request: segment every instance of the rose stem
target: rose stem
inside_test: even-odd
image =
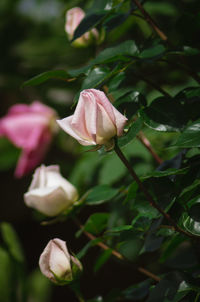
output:
[[[168,38],[164,32],[158,27],[156,23],[153,19],[143,7],[141,3],[137,0],[133,0],[133,1],[143,15],[148,24],[149,24],[161,39],[166,42],[167,40],[168,44],[170,44]],[[192,70],[191,69],[188,65],[186,59],[182,56],[181,55],[180,59],[183,64],[189,67],[189,70],[187,67],[187,71],[200,85],[200,79],[197,73]]]
[[[171,225],[173,225],[175,230],[178,232],[183,234],[191,238],[196,238],[200,239],[199,236],[197,236],[193,234],[191,234],[181,229],[176,223],[170,216],[169,214],[165,212],[162,208],[159,207],[153,199],[151,195],[141,181],[130,164],[118,146],[116,141],[114,150],[120,159],[126,167],[127,168],[131,175],[138,185],[140,189],[144,194],[146,198],[149,202],[151,206],[155,208],[169,221]]]
[[[146,147],[153,157],[158,164],[161,164],[163,161],[157,154],[152,147],[149,140],[147,139],[142,131],[141,132],[140,130],[139,135],[137,135],[137,137],[145,147]]]
[[[113,255],[117,258],[121,260],[126,260],[123,255],[118,252],[115,250],[109,247],[104,243],[103,242],[99,242],[96,244],[104,250],[112,249],[112,255]],[[146,268],[138,267],[137,270],[144,275],[149,277],[157,282],[159,282],[161,279],[159,277],[145,269]],[[91,240],[95,240],[98,238],[96,237],[90,233],[84,230],[84,228],[77,219],[73,221],[75,222],[75,224],[82,230],[83,230],[84,235],[90,239]]]
[[[169,98],[171,98],[171,95],[163,89],[158,85],[150,80],[146,77],[141,74],[137,73],[134,72],[133,75],[134,76],[140,79],[145,82],[150,86],[154,88],[154,89],[158,91],[165,96]]]
[[[79,302],[85,302],[85,300],[82,295],[80,291],[80,284],[76,281],[71,282],[69,285],[68,285],[74,293],[77,298]]]
[[[138,8],[141,12],[145,18],[146,20],[149,24],[159,36],[163,41],[167,41],[168,39],[168,38],[163,31],[160,30],[158,26],[157,26],[155,22],[143,7],[139,1],[137,0],[133,0],[133,1]]]

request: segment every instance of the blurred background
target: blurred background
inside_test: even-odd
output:
[[[1,43],[0,52],[0,95],[1,101],[0,112],[1,116],[5,115],[11,105],[18,103],[30,103],[34,100],[38,100],[54,108],[62,118],[72,113],[72,106],[74,97],[81,86],[81,79],[73,82],[66,83],[65,81],[52,79],[38,86],[26,87],[22,88],[23,82],[34,76],[45,71],[57,69],[74,69],[82,66],[104,48],[128,39],[135,40],[138,45],[147,44],[151,38],[152,32],[148,25],[140,18],[136,16],[131,16],[123,23],[106,34],[105,41],[100,46],[92,45],[86,48],[75,48],[71,46],[64,31],[65,17],[65,11],[75,6],[80,6],[86,11],[103,6],[107,1],[49,0],[0,0],[0,39]],[[77,301],[72,291],[65,287],[56,287],[41,276],[38,270],[38,260],[42,251],[50,239],[57,237],[67,241],[71,249],[75,253],[88,242],[84,235],[77,240],[74,235],[78,228],[71,221],[45,227],[40,225],[41,217],[23,204],[23,195],[27,190],[32,178],[31,174],[21,179],[15,179],[13,175],[15,167],[20,151],[4,138],[0,138],[0,177],[1,187],[0,220],[11,223],[18,236],[25,254],[26,264],[25,270],[30,278],[31,298],[27,301],[34,302],[53,302],[64,298],[70,302]],[[99,157],[98,153],[86,153],[83,148],[61,130],[56,136],[44,161],[45,165],[54,164],[59,164],[63,175],[79,188],[80,195],[92,185],[101,184],[115,184],[126,177],[126,170],[113,154],[107,157]],[[200,18],[200,3],[194,0],[166,1],[151,1],[145,1],[145,6],[149,13],[153,16],[168,35],[176,47],[183,44],[199,48]],[[96,246],[87,255],[82,264],[87,268],[81,283],[83,294],[89,299],[99,294],[103,295],[114,287],[118,288],[145,279],[137,271],[129,273],[129,268],[122,266],[115,259],[111,259],[93,278],[92,268],[99,250]],[[188,86],[197,86],[196,81],[178,68],[174,67],[172,58],[172,64],[166,66],[165,62],[154,64],[149,63],[139,69],[143,75],[163,87],[167,91],[175,95],[180,90]],[[134,153],[134,162],[137,172],[143,175],[157,166],[145,148],[139,141],[135,140],[125,151],[130,160]],[[162,159],[168,159],[177,153],[175,149],[167,149],[169,142],[175,138],[177,134],[170,134],[163,136],[150,130],[143,130]],[[136,87],[144,94],[149,102],[161,93],[139,77],[131,74],[126,80],[125,86]],[[199,61],[198,56],[193,56],[189,63],[193,71],[197,68]],[[88,217],[91,210],[86,208],[79,218],[83,221]],[[118,215],[123,220],[123,209],[118,208]],[[102,205],[102,211],[106,210]]]

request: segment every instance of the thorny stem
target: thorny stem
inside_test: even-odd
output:
[[[143,15],[146,20],[153,29],[164,42],[168,42],[169,46],[170,44],[168,38],[165,33],[161,30],[153,19],[143,7],[141,3],[137,0],[133,0],[133,1]],[[197,73],[192,70],[191,69],[186,67],[185,69],[200,85],[200,79]],[[186,59],[182,56],[181,55],[180,60],[184,65],[188,66]]]
[[[133,76],[135,76],[139,78],[145,82],[150,86],[154,88],[154,89],[158,91],[165,96],[171,98],[171,95],[163,89],[158,85],[147,78],[141,74],[133,73]]]
[[[161,164],[163,161],[154,150],[151,145],[148,139],[147,139],[142,131],[141,132],[140,130],[139,135],[137,135],[137,137],[141,142],[149,151],[155,160],[158,164]]]
[[[144,16],[146,20],[149,24],[159,36],[163,41],[167,41],[168,39],[168,38],[163,31],[159,29],[159,28],[155,22],[151,17],[146,11],[138,0],[133,0],[133,1],[138,8]]]
[[[112,249],[111,248],[104,243],[103,242],[99,242],[96,244],[104,250],[105,250],[111,249],[112,250],[112,255],[113,255],[117,258],[121,260],[126,260],[123,255],[116,251],[117,250]],[[157,276],[149,271],[142,267],[138,267],[137,270],[144,275],[145,275],[149,277],[157,282],[159,282],[161,279]],[[78,227],[82,230],[86,237],[87,237],[91,240],[95,240],[98,238],[96,237],[90,233],[84,230],[84,227],[78,222],[80,221],[75,220],[74,221]]]
[[[185,231],[179,227],[176,223],[171,217],[168,213],[167,213],[161,208],[159,206],[154,200],[151,195],[141,181],[130,164],[118,146],[116,141],[114,150],[120,159],[126,167],[130,173],[131,175],[138,185],[140,189],[144,194],[146,198],[149,202],[151,206],[155,208],[169,221],[171,225],[173,225],[175,230],[178,232],[183,234],[191,238],[199,239],[199,237],[193,234],[191,234]]]

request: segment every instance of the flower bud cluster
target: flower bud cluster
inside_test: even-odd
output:
[[[55,128],[56,114],[54,110],[38,102],[35,102],[29,106],[21,104],[11,108],[7,116],[0,120],[0,134],[7,137],[18,147],[22,148],[22,155],[17,166],[16,173],[18,177],[22,176],[38,165],[41,161],[51,140]],[[90,145],[105,145],[108,151],[108,146],[112,146],[113,138],[122,135],[124,127],[127,121],[126,117],[119,112],[110,102],[106,96],[102,91],[94,89],[86,89],[81,92],[74,114],[61,120],[57,120],[58,125],[66,132],[73,137],[81,144],[85,146]],[[59,166],[55,165],[47,166],[42,165],[36,169],[30,186],[28,190],[24,195],[25,204],[30,207],[49,217],[54,217],[62,214],[73,207],[78,198],[78,193],[76,188],[60,174]],[[75,280],[82,270],[82,266],[79,260],[73,255],[69,254],[65,241],[56,238],[49,241],[41,255],[39,261],[40,271],[53,282],[59,285],[67,284]],[[73,38],[76,29],[85,16],[85,14],[81,8],[75,7],[67,12],[66,17],[65,31],[66,31],[70,40]],[[93,39],[99,40],[99,33],[94,27],[72,43],[77,46],[87,46]]]
[[[81,145],[109,145],[114,136],[121,136],[127,120],[110,102],[103,92],[95,89],[88,89],[81,92],[77,106],[73,115],[57,121],[60,127],[78,141]],[[43,165],[36,169],[30,186],[28,190],[24,195],[24,200],[27,206],[34,208],[43,214],[50,217],[59,215],[74,205],[78,198],[78,193],[76,188],[60,174],[59,166],[55,165],[46,167]],[[42,273],[53,282],[60,285],[66,284],[74,280],[82,269],[81,264],[77,258],[69,253],[65,242],[57,238],[50,241],[47,245],[40,257],[39,264]]]

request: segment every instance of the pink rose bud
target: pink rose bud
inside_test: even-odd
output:
[[[73,37],[76,29],[82,20],[85,16],[85,15],[84,11],[80,8],[79,7],[75,7],[67,11],[66,16],[65,30],[68,36],[68,37],[70,41]],[[81,47],[88,46],[92,41],[93,40],[99,40],[99,35],[98,31],[94,28],[87,32],[77,39],[72,43],[74,46]],[[102,36],[101,39],[102,41]]]
[[[110,102],[106,96],[102,91],[94,89],[88,89],[82,91],[80,95],[78,103],[76,108],[74,114],[66,118],[57,121],[61,128],[70,135],[74,137],[80,144],[85,145],[109,145],[110,140],[115,136],[121,136],[123,133],[123,131],[127,118],[122,115]]]
[[[82,270],[82,266],[79,260],[75,257],[69,254],[66,243],[62,240],[56,238],[49,241],[43,252],[40,257],[39,262],[40,269],[43,275],[44,275],[53,282],[59,285],[63,285],[71,282],[76,278],[78,273]]]
[[[52,139],[54,133],[56,128],[56,124],[55,121],[57,116],[55,111],[49,107],[44,105],[38,101],[34,101],[31,105],[22,104],[18,104],[13,106],[9,109],[8,114],[4,117],[0,119],[0,136],[4,136],[8,138],[14,145],[22,149],[22,152],[17,165],[15,172],[15,176],[19,178],[25,175],[35,168],[43,159],[47,151]]]
[[[62,176],[59,170],[59,166],[55,165],[50,166],[46,167],[43,164],[41,167],[37,168],[33,176],[33,179],[29,188],[28,192],[24,194],[24,200],[27,206],[31,207],[48,216],[55,216],[72,206],[72,204],[78,199],[78,194],[76,188],[64,178]]]

